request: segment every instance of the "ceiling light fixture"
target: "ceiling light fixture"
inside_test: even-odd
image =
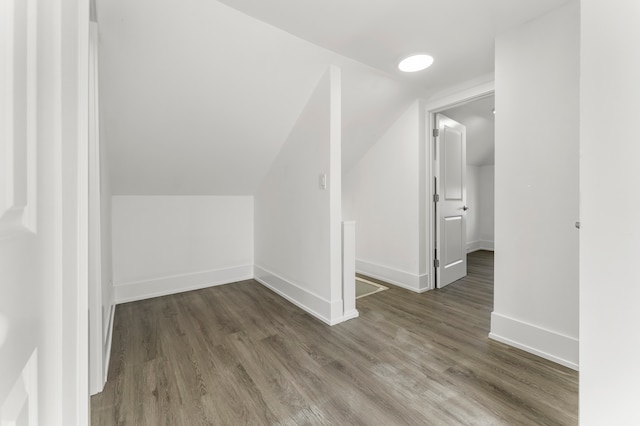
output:
[[[431,66],[434,60],[430,55],[424,54],[415,54],[410,56],[403,59],[398,65],[399,70],[406,72],[415,72],[423,70]]]

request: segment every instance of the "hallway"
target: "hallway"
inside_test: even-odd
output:
[[[306,424],[421,425],[493,424],[566,425],[577,424],[578,372],[488,339],[493,293],[493,252],[480,251],[468,255],[469,276],[441,290],[417,294],[390,285],[389,290],[358,300],[359,318],[330,328],[253,280],[126,304],[117,307],[109,378],[103,393],[92,397],[92,425]]]

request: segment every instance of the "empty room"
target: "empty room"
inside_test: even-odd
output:
[[[604,114],[615,112],[617,123],[637,115],[639,96],[635,88],[640,62],[629,54],[640,34],[640,8],[630,0],[604,4],[595,0],[324,1],[274,0],[3,0],[0,6],[0,332],[0,423],[15,425],[233,425],[237,424],[416,425],[636,425],[639,342],[638,271],[633,262],[640,235],[636,219],[638,168],[630,164],[640,153],[620,126],[602,126]],[[612,209],[603,196],[625,199],[625,209]]]

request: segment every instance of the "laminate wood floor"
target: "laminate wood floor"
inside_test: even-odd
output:
[[[389,290],[357,300],[360,317],[330,328],[253,280],[120,305],[116,309],[109,377],[103,393],[92,397],[92,425],[303,425],[577,425],[578,397],[578,373],[522,351],[488,339],[493,295],[493,253],[481,251],[468,255],[469,276],[440,290],[417,294],[389,285]]]

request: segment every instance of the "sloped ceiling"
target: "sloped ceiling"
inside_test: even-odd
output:
[[[343,69],[344,159],[346,164],[353,162],[376,136],[389,126],[397,114],[415,95],[405,87],[382,73],[309,43],[215,1],[193,0],[111,0],[99,2],[101,115],[111,172],[113,193],[121,195],[235,195],[252,194],[268,170],[321,75],[332,62]]]
[[[342,68],[343,90],[343,170],[354,164],[414,99],[493,69],[493,34],[499,29],[544,11],[562,0],[533,0],[514,2],[510,0],[413,0],[322,0],[224,1],[206,0],[97,0],[100,47],[101,130],[109,157],[113,193],[119,195],[251,195],[266,174],[322,73],[332,63]],[[433,69],[422,75],[401,76],[393,69],[398,52],[429,49],[437,58]],[[480,13],[476,3],[482,3],[489,8],[472,22],[466,15]],[[442,28],[441,20],[449,21],[449,32],[434,33],[433,27]],[[426,39],[421,26],[430,28]]]
[[[494,71],[494,39],[497,34],[558,7],[568,0],[310,0],[219,0],[241,11],[311,42],[390,74],[416,87],[423,96]],[[397,70],[398,60],[417,51],[431,54],[435,59],[433,66],[425,73],[403,74]]]

